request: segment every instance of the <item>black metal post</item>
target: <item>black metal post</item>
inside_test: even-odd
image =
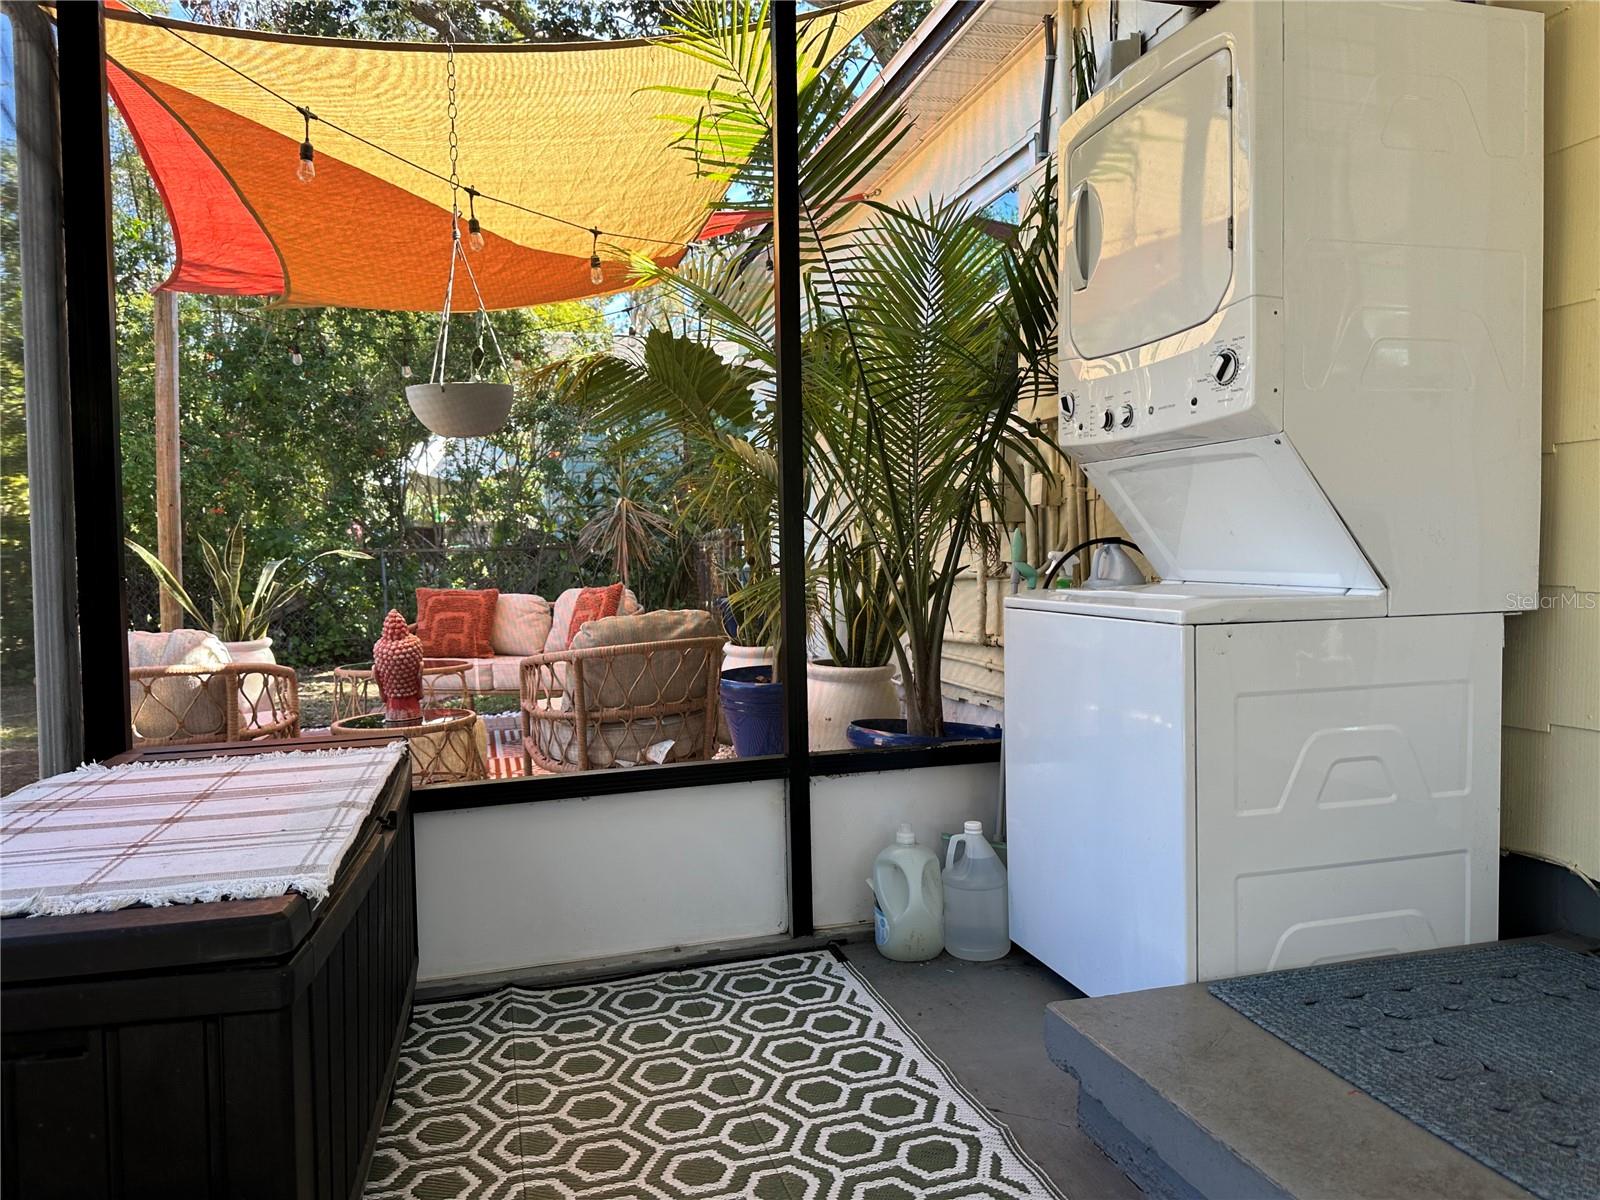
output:
[[[780,481],[779,558],[782,598],[782,672],[784,683],[788,777],[789,906],[791,935],[798,937],[810,935],[813,925],[810,808],[810,760],[806,683],[804,454],[801,395],[800,165],[797,104],[797,48],[796,5],[779,1],[769,6],[774,100],[773,151],[773,280]]]
[[[131,747],[127,638],[128,625],[124,563],[119,399],[117,387],[108,115],[103,14],[98,3],[68,3],[56,8],[60,123],[63,149],[62,180],[68,389],[70,393],[81,675],[85,717],[84,756],[96,762],[124,752]]]

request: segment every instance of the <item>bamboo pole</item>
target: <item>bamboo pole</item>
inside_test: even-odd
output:
[[[158,536],[158,557],[177,579],[182,580],[182,515],[181,500],[178,294],[159,290],[154,297],[155,415],[156,517]],[[184,613],[175,596],[164,585],[160,592],[160,624],[164,633],[182,628]]]

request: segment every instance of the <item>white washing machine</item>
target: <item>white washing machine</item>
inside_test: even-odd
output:
[[[1070,118],[1060,137],[1064,205],[1060,439],[1148,557],[1162,582],[1129,590],[1028,592],[1006,600],[1006,767],[1013,940],[1093,995],[1347,958],[1493,939],[1497,931],[1500,669],[1504,614],[1536,590],[1539,478],[1543,28],[1537,15],[1467,4],[1337,2],[1221,4],[1160,44]]]

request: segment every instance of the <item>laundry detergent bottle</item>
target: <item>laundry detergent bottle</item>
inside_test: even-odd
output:
[[[987,961],[1004,957],[1010,950],[1006,870],[985,838],[979,821],[966,821],[963,833],[950,838],[943,875],[944,917],[944,947],[952,956],[970,961]]]
[[[887,958],[899,961],[922,961],[937,957],[943,947],[943,899],[938,858],[931,850],[916,843],[910,824],[900,825],[895,841],[877,854],[868,883],[875,897],[874,914],[875,940],[878,950]]]

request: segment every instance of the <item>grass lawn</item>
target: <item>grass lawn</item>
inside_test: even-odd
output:
[[[31,680],[7,680],[0,683],[0,794],[8,794],[36,780],[38,776],[37,749],[38,735],[35,691]]]

